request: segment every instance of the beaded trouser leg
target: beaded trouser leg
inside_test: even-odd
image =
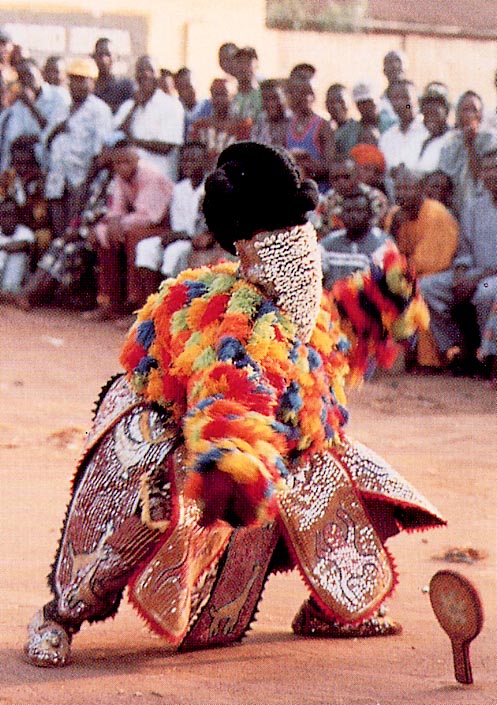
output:
[[[117,463],[115,451],[117,444],[113,432],[102,439],[90,461],[79,473],[75,483],[73,497],[67,513],[59,548],[49,581],[54,599],[37,613],[29,626],[29,638],[24,651],[30,661],[39,666],[61,666],[69,661],[71,636],[78,631],[84,621],[99,621],[113,615],[117,611],[123,590],[132,574],[156,549],[163,534],[146,526],[141,520],[139,494],[145,468],[139,463],[130,468]],[[154,519],[168,521],[172,509],[171,487],[166,466],[158,466],[148,493],[154,498]]]
[[[32,663],[41,666],[62,666],[69,662],[72,636],[78,632],[83,622],[101,621],[115,614],[118,608],[123,591],[134,569],[153,552],[161,536],[159,532],[151,530],[144,526],[137,515],[125,520],[116,532],[96,538],[96,549],[90,553],[75,556],[69,543],[67,557],[61,551],[53,578],[56,587],[55,598],[36,613],[28,628],[29,638],[25,648],[25,654]],[[71,562],[71,573],[61,576],[57,568]]]
[[[292,623],[292,631],[299,636],[336,638],[358,638],[396,635],[401,633],[402,627],[386,615],[386,610],[382,605],[372,617],[357,624],[347,624],[331,619],[323,612],[311,596],[302,605]]]

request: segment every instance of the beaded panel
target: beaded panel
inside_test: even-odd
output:
[[[135,405],[142,404],[143,400],[131,390],[125,376],[120,376],[113,383],[110,388],[101,401],[91,429],[87,434],[86,443],[86,449],[89,449],[96,441],[108,429],[124,414]]]
[[[377,607],[393,587],[394,577],[388,556],[368,519],[361,502],[344,467],[330,453],[314,454],[289,480],[289,490],[279,494],[281,515],[299,564],[305,579],[321,603],[342,620],[350,622],[365,618]]]
[[[276,522],[262,527],[246,527],[234,530],[209,599],[194,615],[192,610],[191,628],[182,645],[182,649],[202,648],[219,645],[225,645],[241,639],[249,627],[252,620],[265,583],[271,558],[280,534],[280,530]]]
[[[445,524],[445,520],[434,506],[391,466],[381,457],[360,442],[347,440],[340,452],[339,459],[346,467],[359,490],[368,495],[376,495],[402,507],[406,510],[396,514],[403,527],[409,529]]]

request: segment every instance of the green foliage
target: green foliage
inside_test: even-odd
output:
[[[272,28],[291,30],[340,31],[348,32],[360,30],[368,9],[368,0],[267,0],[267,25]]]

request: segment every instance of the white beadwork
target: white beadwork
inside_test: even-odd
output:
[[[317,320],[322,292],[322,273],[320,256],[315,229],[310,222],[287,230],[259,233],[253,238],[252,243],[259,260],[259,264],[252,264],[244,273],[247,280],[259,285],[273,294],[277,304],[286,314],[295,326],[299,337],[305,342],[309,341]]]

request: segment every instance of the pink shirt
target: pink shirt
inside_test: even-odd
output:
[[[124,181],[118,174],[114,178],[114,188],[110,206],[107,212],[107,217],[121,216],[121,224],[124,231],[128,232],[138,226],[145,226],[159,224],[164,219],[171,200],[174,183],[153,166],[144,161],[140,161],[135,174],[131,182]]]

